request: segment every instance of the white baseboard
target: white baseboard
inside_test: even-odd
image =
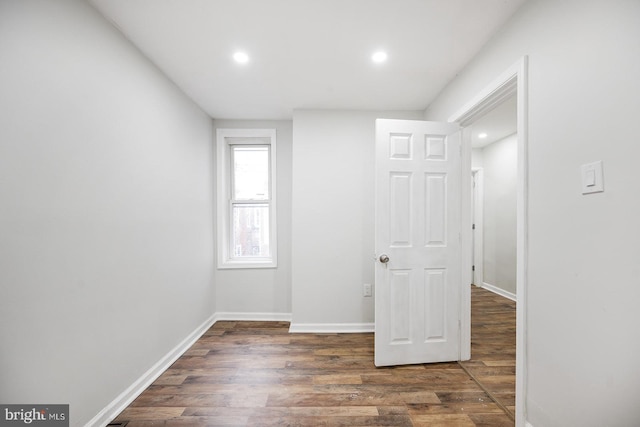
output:
[[[289,331],[291,333],[363,333],[374,332],[374,323],[319,323],[315,324],[311,323],[291,323]]]
[[[105,426],[114,419],[137,397],[146,389],[186,351],[216,322],[215,313],[204,322],[146,372],[137,380],[103,409],[92,419],[84,427],[92,427]]]
[[[517,295],[502,289],[496,286],[483,282],[481,287],[490,291],[494,293],[509,299],[515,302],[517,300],[516,296]]]
[[[291,313],[254,313],[232,312],[218,312],[214,315],[215,321],[277,321],[290,322],[292,318]]]

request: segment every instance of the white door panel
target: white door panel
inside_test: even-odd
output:
[[[378,257],[385,255],[389,258],[388,262],[377,261],[376,266],[375,336],[375,364],[379,366],[460,360],[460,296],[461,268],[460,233],[461,192],[460,133],[457,124],[429,122],[379,119],[376,123],[376,252]]]

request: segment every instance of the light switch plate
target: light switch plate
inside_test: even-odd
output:
[[[592,163],[581,165],[582,190],[582,194],[587,194],[599,192],[604,192],[603,175],[603,161],[598,161]]]

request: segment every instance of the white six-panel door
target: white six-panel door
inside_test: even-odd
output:
[[[376,123],[376,193],[375,222],[376,228],[375,365],[380,366],[436,362],[460,360],[461,228],[461,139],[458,125],[449,123],[378,119]]]

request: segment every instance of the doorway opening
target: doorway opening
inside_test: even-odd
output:
[[[471,157],[472,175],[472,225],[473,243],[472,284],[489,290],[497,294],[516,301],[516,265],[517,239],[516,232],[517,212],[517,109],[515,94],[469,126],[472,153]]]
[[[507,415],[515,422],[516,305],[516,258],[517,140],[517,100],[515,93],[467,127],[471,143],[472,272],[471,309],[471,360],[460,363],[464,368]]]
[[[476,283],[487,289],[493,287],[492,291],[515,300],[515,398],[507,403],[514,411],[516,427],[524,427],[526,418],[525,397],[526,386],[525,340],[525,311],[527,272],[527,149],[527,110],[527,58],[523,57],[473,98],[460,110],[450,118],[450,122],[458,122],[463,128],[463,164],[468,165],[463,170],[463,180],[468,181],[467,195],[463,194],[463,212],[468,212],[466,220],[468,226],[463,229],[463,249],[466,257],[462,268],[468,272],[466,284]],[[485,200],[489,194],[474,191],[472,178],[480,179],[483,190],[487,190],[488,170],[476,160],[472,170],[474,137],[478,139],[480,133],[490,133],[478,129],[493,113],[498,114],[502,109],[510,110],[509,105],[515,105],[515,111],[511,108],[511,117],[515,116],[515,132],[510,140],[501,144],[511,146],[510,157],[516,161],[511,166],[509,179],[515,187],[515,218],[507,220],[487,216],[489,209],[483,208],[479,213],[473,208],[481,195]],[[508,228],[511,235],[511,255],[515,254],[515,261],[502,253],[495,254],[495,243],[504,237],[504,232],[495,231],[495,223],[508,223],[515,222]],[[472,293],[464,293],[469,297],[461,303],[469,310],[462,310],[471,316]],[[504,150],[491,150],[491,164],[500,158],[497,153]],[[499,171],[498,187],[504,185],[505,171]],[[476,230],[472,229],[474,222],[478,220],[478,213],[483,224],[481,231],[476,224]],[[494,251],[491,261],[483,252]],[[489,232],[494,242],[486,244]],[[514,198],[513,194],[509,200],[512,212]],[[508,247],[499,247],[501,252],[509,251]],[[471,336],[471,328],[462,333]],[[473,361],[474,356],[469,348],[468,353]],[[505,134],[501,141],[510,137]],[[481,247],[480,255],[476,250]],[[463,321],[463,325],[472,323]]]

